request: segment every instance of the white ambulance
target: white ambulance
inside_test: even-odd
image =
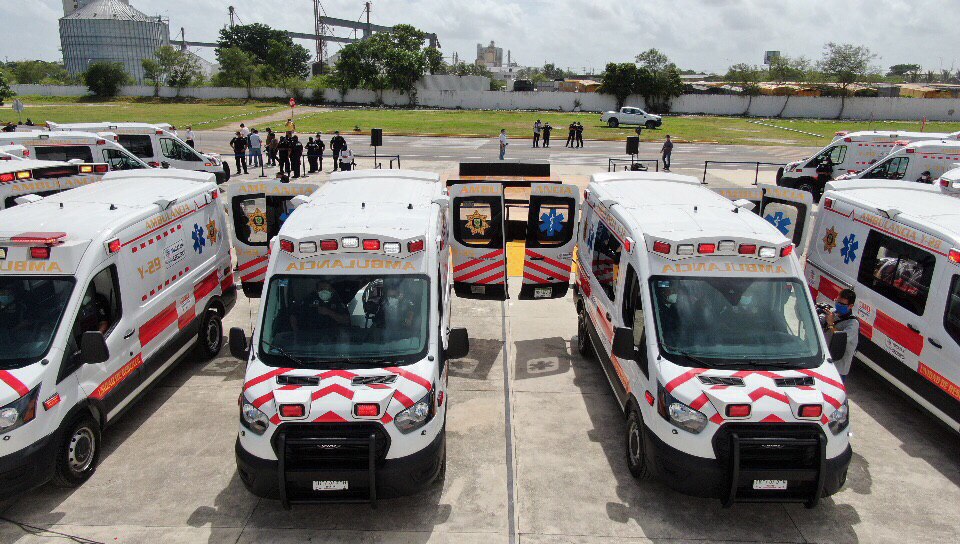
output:
[[[960,133],[936,133],[893,131],[866,131],[850,132],[842,131],[836,133],[835,140],[811,157],[789,163],[777,173],[777,185],[792,188],[796,188],[810,192],[818,199],[824,188],[825,179],[817,170],[819,165],[828,159],[830,166],[830,180],[845,174],[854,174],[863,170],[886,156],[897,148],[912,142],[927,140],[960,140]]]
[[[945,194],[956,197],[960,196],[960,168],[954,168],[941,175],[934,183],[935,186],[941,187],[941,191]]]
[[[222,319],[236,300],[224,215],[211,174],[167,170],[164,178],[139,179],[144,172],[114,173],[107,179],[0,212],[0,488],[5,498],[50,480],[65,486],[78,486],[93,474],[101,454],[101,432],[194,346],[202,357],[214,357],[222,347]]]
[[[128,151],[153,167],[175,168],[215,173],[218,183],[223,183],[230,179],[230,168],[218,154],[200,153],[171,132],[170,124],[157,124],[126,122],[68,123],[61,124],[48,122],[49,130],[54,132],[61,131],[69,132],[110,133],[116,135],[116,141]]]
[[[20,160],[0,162],[0,210],[14,206],[23,201],[27,201],[46,196],[98,181],[108,172],[108,164],[82,164],[24,159]],[[34,195],[25,199],[26,195]]]
[[[412,494],[428,486],[445,472],[448,360],[465,356],[469,348],[466,329],[450,329],[451,265],[447,242],[449,201],[436,174],[400,170],[335,173],[329,182],[311,196],[297,198],[299,204],[270,243],[263,299],[250,343],[242,329],[230,330],[230,352],[248,363],[240,404],[240,421],[236,452],[240,478],[255,495],[282,499],[283,505],[330,500],[374,501],[378,498]]]
[[[816,299],[821,302],[833,302],[842,288],[852,288],[857,295],[855,314],[860,320],[861,337],[856,356],[861,361],[954,430],[960,432],[960,206],[954,197],[941,193],[941,187],[880,180],[835,181],[828,185],[815,226],[806,267],[807,278]]]
[[[726,506],[737,501],[803,502],[809,507],[843,487],[852,453],[848,435],[848,408],[845,389],[830,356],[844,339],[836,334],[828,349],[790,236],[812,205],[809,193],[769,186],[759,187],[761,213],[773,217],[778,229],[753,213],[747,200],[731,201],[703,187],[695,178],[671,174],[621,172],[594,175],[585,193],[577,250],[578,351],[586,357],[596,355],[628,420],[625,439],[628,467],[635,478],[655,474],[678,492],[721,499]]]
[[[76,160],[86,163],[107,163],[112,171],[118,170],[147,169],[151,167],[125,149],[113,139],[113,135],[107,134],[32,131],[26,132],[0,133],[0,145],[23,145],[29,153],[29,157],[34,159],[66,162]]]
[[[838,179],[874,179],[901,180],[914,182],[921,181],[921,177],[924,172],[928,172],[933,181],[948,171],[954,169],[960,161],[960,141],[940,140],[929,140],[910,143],[897,149],[886,157],[865,170],[853,175],[843,176]]]

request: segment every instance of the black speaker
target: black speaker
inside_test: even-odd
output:
[[[639,155],[639,136],[628,136],[626,140],[626,154],[631,155]]]
[[[383,146],[383,136],[382,129],[378,128],[372,128],[371,131],[371,146]]]

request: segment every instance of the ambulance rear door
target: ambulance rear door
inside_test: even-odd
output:
[[[754,206],[750,211],[759,215],[761,202],[763,195],[762,188],[755,186],[749,187],[710,187],[714,192],[734,202],[741,200],[749,200]]]
[[[457,183],[449,187],[450,205],[450,220],[453,232],[450,242],[453,258],[454,290],[459,297],[471,299],[504,300],[508,297],[507,284],[507,271],[505,245],[505,219],[503,185],[499,183]]]
[[[760,216],[770,223],[793,243],[797,251],[801,254],[805,253],[806,247],[808,226],[813,205],[813,197],[811,193],[797,189],[761,184],[762,197],[759,209]]]
[[[237,269],[245,295],[258,298],[262,289],[269,257],[269,241],[278,234],[281,226],[295,207],[291,201],[295,196],[312,194],[319,187],[319,183],[283,183],[279,181],[264,181],[249,183],[240,183],[229,186],[227,192],[227,209],[234,232],[233,241],[237,259]]]
[[[578,225],[579,191],[575,185],[551,183],[532,183],[523,268],[523,280],[519,300],[558,298],[565,296],[569,286],[576,235]]]

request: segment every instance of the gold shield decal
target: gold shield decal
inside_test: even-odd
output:
[[[824,245],[823,247],[825,252],[832,253],[832,251],[837,245],[837,239],[838,233],[833,227],[827,229],[826,234],[822,240]]]
[[[260,232],[267,233],[267,220],[266,213],[258,208],[253,213],[248,216],[248,225],[252,232]]]
[[[472,235],[484,235],[486,231],[490,226],[486,216],[477,211],[475,211],[467,217],[466,227],[470,230]]]

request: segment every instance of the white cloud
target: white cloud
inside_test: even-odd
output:
[[[919,62],[929,69],[949,68],[960,69],[960,46],[952,37],[960,22],[960,11],[947,8],[958,0],[834,0],[647,0],[640,2],[615,0],[375,0],[372,22],[388,25],[404,22],[438,34],[445,54],[457,51],[462,59],[473,60],[476,44],[493,41],[512,52],[514,59],[522,64],[539,65],[546,61],[579,69],[585,66],[600,69],[607,61],[627,61],[640,51],[654,46],[664,51],[683,68],[722,71],[735,62],[760,63],[765,50],[773,49],[818,60],[824,43],[831,41],[864,44],[878,54],[877,64],[884,67],[898,63]],[[59,59],[58,18],[63,13],[61,0],[0,0],[0,20],[5,22],[0,57]],[[132,0],[132,4],[145,13],[169,17],[173,35],[183,26],[189,40],[216,40],[218,30],[228,21],[225,0]],[[260,22],[274,27],[305,32],[313,31],[311,0],[232,0],[243,23]],[[322,0],[329,16],[357,20],[362,16],[362,0]]]

